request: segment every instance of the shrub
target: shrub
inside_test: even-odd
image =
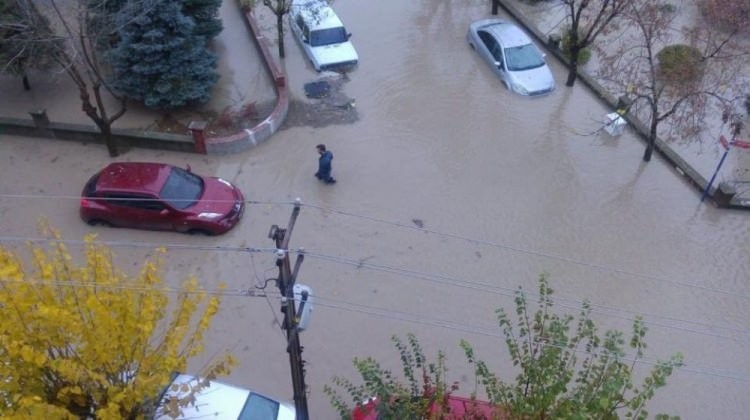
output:
[[[565,57],[569,59],[571,58],[570,51],[571,37],[570,33],[570,29],[563,30],[561,51]],[[590,48],[584,48],[578,52],[578,64],[582,66],[586,64],[590,59],[592,54]]]
[[[659,74],[666,82],[681,83],[693,83],[701,80],[703,76],[705,67],[701,53],[697,48],[683,44],[674,44],[665,47],[657,53],[656,57],[658,61]]]

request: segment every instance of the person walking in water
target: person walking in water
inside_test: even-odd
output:
[[[321,180],[328,184],[332,184],[337,181],[331,176],[332,164],[333,155],[331,151],[327,150],[325,144],[318,144],[316,148],[320,156],[319,159],[319,166],[318,170],[315,174],[316,177]]]

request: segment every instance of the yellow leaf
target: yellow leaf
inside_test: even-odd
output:
[[[114,266],[112,250],[96,242],[95,236],[86,236],[83,260],[78,262],[58,239],[60,234],[43,221],[42,228],[53,240],[46,246],[28,245],[30,258],[0,246],[0,277],[20,282],[7,282],[0,290],[0,345],[5,360],[0,366],[0,377],[13,378],[13,381],[0,381],[0,395],[10,395],[0,410],[0,416],[14,418],[77,418],[66,410],[75,405],[97,418],[118,418],[157,396],[169,382],[173,371],[185,371],[189,357],[201,353],[203,336],[220,307],[219,299],[195,292],[205,288],[192,276],[181,285],[183,293],[175,295],[167,291],[163,278],[163,256],[167,250],[160,249],[144,262],[139,273],[127,273]],[[230,364],[223,360],[212,365],[212,375],[228,373]],[[89,406],[93,400],[97,402],[97,407]],[[36,279],[26,284],[23,279]],[[52,395],[50,389],[60,390]]]

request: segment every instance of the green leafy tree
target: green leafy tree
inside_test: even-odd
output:
[[[370,400],[375,406],[380,419],[418,419],[447,412],[447,396],[459,387],[455,383],[448,387],[444,380],[446,371],[443,354],[439,352],[436,363],[428,362],[418,341],[413,334],[408,334],[406,342],[394,335],[392,340],[399,353],[403,368],[403,376],[406,380],[406,384],[390,371],[382,368],[378,362],[369,357],[364,359],[355,358],[353,363],[361,375],[364,384],[356,385],[346,378],[334,377],[333,381],[334,387],[326,385],[323,390],[331,399],[332,404],[342,419],[351,418],[352,410],[347,400],[336,389],[343,388],[351,399],[352,403],[361,410],[367,410],[362,406]]]
[[[112,82],[115,89],[130,98],[143,102],[146,106],[159,109],[171,109],[191,103],[202,103],[210,100],[210,89],[218,79],[216,71],[216,56],[205,48],[206,38],[195,34],[195,23],[193,19],[183,14],[180,4],[173,2],[151,1],[146,3],[145,13],[139,8],[122,8],[117,19],[120,28],[117,45],[109,52],[108,57],[114,71]]]
[[[643,356],[647,329],[640,317],[635,319],[629,342],[621,331],[606,331],[602,336],[591,318],[591,305],[585,301],[578,316],[553,314],[553,294],[545,275],[539,278],[539,302],[533,314],[528,306],[526,294],[520,288],[515,296],[515,321],[502,308],[496,312],[512,362],[520,370],[514,380],[506,381],[491,371],[487,363],[479,359],[471,345],[462,339],[461,346],[476,375],[476,386],[481,385],[491,404],[495,406],[497,418],[524,419],[558,418],[563,419],[612,419],[621,418],[641,419],[649,416],[645,406],[675,369],[682,365],[682,354],[672,355],[669,361],[657,363],[646,378],[637,386],[633,380],[634,366]],[[427,362],[414,335],[408,335],[408,346],[394,337],[404,370],[403,379],[384,369],[373,358],[354,359],[354,365],[360,373],[363,383],[359,385],[340,377],[334,377],[332,386],[324,387],[333,406],[343,418],[351,418],[352,408],[357,406],[361,410],[365,401],[374,398],[377,413],[383,418],[409,418],[452,419],[446,402],[452,392],[458,389],[457,383],[447,387],[445,362],[441,352],[436,363]],[[482,418],[479,413],[470,411],[464,418]],[[625,348],[630,347],[635,353],[627,357]],[[343,390],[350,398],[344,398],[336,390]]]
[[[577,318],[571,315],[558,315],[553,313],[553,291],[549,286],[546,276],[542,275],[539,281],[539,300],[535,311],[531,314],[526,295],[520,288],[515,297],[515,321],[502,308],[497,311],[499,321],[512,362],[520,371],[513,382],[505,382],[490,370],[486,363],[479,360],[470,344],[463,340],[461,345],[469,361],[474,367],[479,383],[483,384],[490,401],[507,409],[511,418],[617,419],[621,414],[626,418],[638,419],[647,417],[646,404],[655,394],[656,390],[664,385],[674,369],[682,365],[682,354],[672,355],[669,361],[657,363],[640,385],[633,383],[633,370],[636,362],[641,359],[646,348],[645,337],[647,329],[640,317],[636,317],[627,346],[635,352],[631,357],[625,356],[626,338],[622,331],[609,330],[601,336],[591,316],[591,305],[585,301]]]

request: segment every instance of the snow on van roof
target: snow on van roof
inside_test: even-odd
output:
[[[291,6],[296,13],[302,16],[311,30],[316,29],[325,29],[335,27],[342,27],[343,24],[336,14],[326,1],[322,0],[293,0]]]

